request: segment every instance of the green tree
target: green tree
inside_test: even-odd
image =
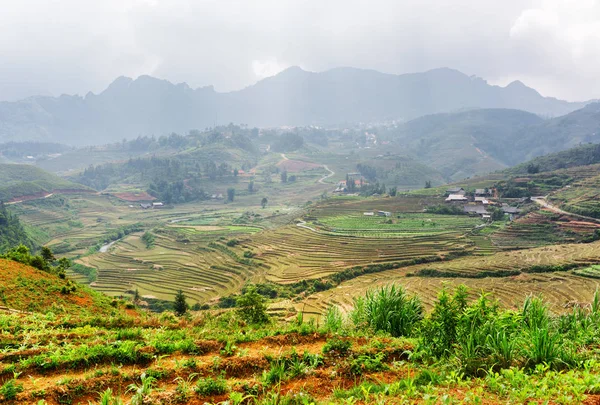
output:
[[[288,178],[288,174],[286,170],[282,171],[280,175],[281,179],[282,184],[283,183],[287,183]]]
[[[432,188],[432,184],[430,180],[427,180],[425,183],[425,187],[426,189],[431,188]]]
[[[233,172],[234,177],[238,177],[239,173],[239,171],[236,167]]]
[[[267,197],[263,197],[261,203],[261,205],[263,209],[266,208],[267,204],[268,204],[268,200]]]
[[[248,184],[248,191],[249,193],[253,193],[254,191],[254,181],[250,181]]]
[[[184,295],[182,290],[180,289],[175,296],[174,307],[175,314],[178,316],[182,316],[188,311],[189,307],[186,300],[186,296]]]
[[[231,188],[227,189],[227,200],[231,202],[233,202],[235,197],[235,190],[234,188]]]
[[[237,314],[244,320],[252,324],[263,324],[269,321],[269,317],[266,311],[265,298],[257,292],[255,287],[253,285],[240,297],[236,301],[236,306],[238,307]]]
[[[41,251],[41,255],[43,258],[47,263],[51,263],[55,261],[56,259],[52,251],[49,247],[45,246],[42,246]]]

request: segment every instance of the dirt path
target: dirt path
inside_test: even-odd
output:
[[[323,181],[335,175],[335,172],[329,169],[327,165],[323,165],[323,166],[329,173],[330,174],[326,175],[320,179],[319,178],[318,183],[323,184],[328,184]]]
[[[581,215],[572,213],[561,209],[547,202],[546,197],[532,197],[533,201],[543,207],[553,212],[560,214],[578,218],[597,223],[600,223],[600,220],[595,218]]]
[[[281,153],[281,156],[283,160],[289,160],[284,153]]]

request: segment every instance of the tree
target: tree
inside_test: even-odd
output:
[[[261,205],[263,209],[266,208],[267,204],[268,204],[268,200],[267,197],[263,197],[261,203]]]
[[[425,187],[426,189],[431,188],[432,188],[432,185],[430,180],[427,180],[425,183]]]
[[[174,305],[174,309],[175,313],[178,316],[182,316],[187,312],[189,307],[187,303],[186,298],[181,289],[179,289],[175,297]]]
[[[396,187],[392,187],[391,189],[390,187],[388,194],[393,197],[397,195],[397,189]]]
[[[247,292],[236,300],[236,305],[238,308],[237,312],[242,319],[252,324],[263,324],[269,321],[269,317],[266,311],[265,298],[259,294],[254,286],[248,288]]]
[[[50,248],[46,246],[43,246],[41,249],[41,255],[43,258],[47,263],[51,263],[55,261],[57,259],[56,258]]]
[[[248,184],[248,191],[249,193],[253,193],[254,191],[254,181],[250,181]]]
[[[235,190],[234,188],[231,188],[227,189],[227,197],[228,201],[233,202],[235,197]]]
[[[134,303],[138,303],[140,299],[140,297],[138,289],[136,287],[136,290],[134,292],[133,301]]]
[[[239,171],[236,167],[233,172],[234,177],[238,177]]]
[[[280,176],[281,178],[281,182],[283,183],[287,183],[288,177],[287,171],[285,169],[283,172],[282,171]]]

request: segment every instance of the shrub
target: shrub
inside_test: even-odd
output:
[[[269,322],[269,317],[266,311],[265,299],[258,293],[254,287],[250,287],[247,292],[236,300],[236,305],[238,308],[237,312],[242,319],[253,324],[263,324]]]
[[[212,378],[208,377],[208,378],[199,379],[196,384],[195,391],[199,396],[203,396],[220,395],[227,393],[229,390],[225,379],[221,377],[217,378]]]
[[[346,355],[350,349],[352,344],[350,340],[345,340],[335,337],[334,338],[327,340],[326,344],[324,345],[322,350],[324,354],[332,353],[336,353],[340,355]]]

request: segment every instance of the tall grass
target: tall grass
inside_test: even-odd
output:
[[[352,318],[355,322],[361,323],[365,323],[375,331],[383,331],[389,333],[394,337],[403,336],[411,336],[417,325],[423,318],[423,305],[418,297],[408,297],[402,286],[391,285],[374,291],[368,291],[364,299],[355,301],[354,312]]]

